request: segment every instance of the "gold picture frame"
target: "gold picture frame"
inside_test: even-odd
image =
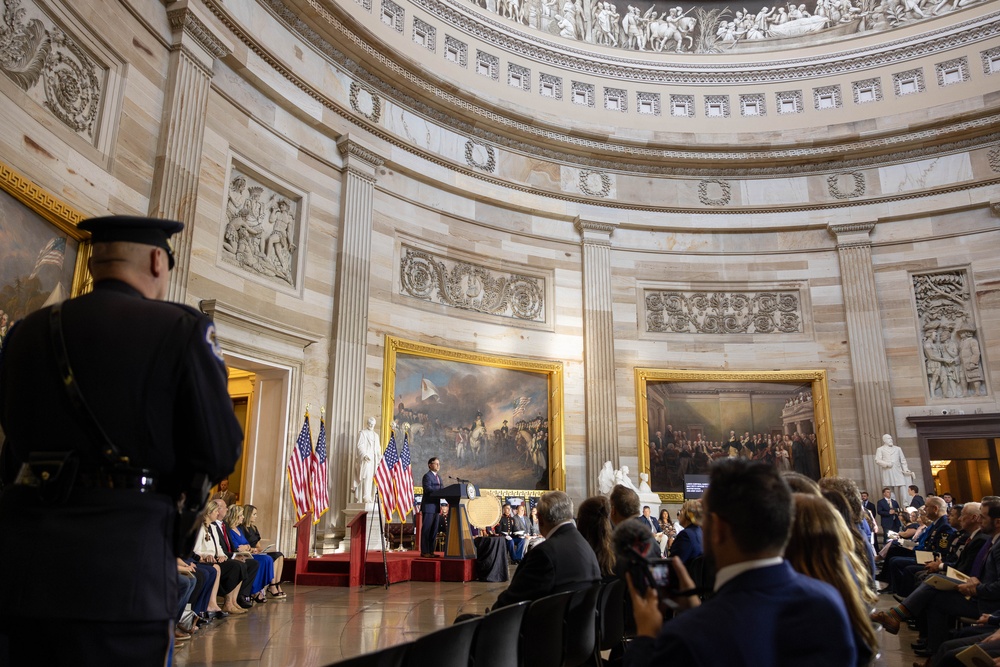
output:
[[[754,451],[758,436],[764,444],[770,435],[776,442],[780,435],[803,434],[810,448],[801,456],[802,465],[819,477],[836,475],[837,469],[830,412],[826,370],[752,371],[711,371],[635,368],[638,449],[641,471],[648,474],[653,491],[659,493],[662,502],[680,502],[684,500],[682,471],[689,471],[696,460],[693,456],[685,467],[672,453],[663,454],[669,446],[666,442],[681,440],[673,449],[684,449],[685,443],[693,450],[701,449],[718,455],[728,455],[729,433],[734,431],[742,443],[744,433],[753,433],[747,451]],[[650,421],[661,434],[654,443],[656,475],[651,464]],[[681,437],[665,434],[666,419],[680,422],[675,430]],[[761,448],[761,457],[770,460],[773,454],[771,448]],[[816,469],[811,466],[811,446],[816,446]],[[774,416],[780,405],[780,421]],[[714,446],[721,441],[724,452]],[[723,416],[731,421],[724,425]],[[815,444],[809,434],[815,434]],[[755,407],[758,415],[754,424]]]
[[[87,267],[91,249],[90,234],[77,227],[86,216],[69,204],[59,199],[7,165],[0,163],[0,189],[27,210],[16,211],[16,215],[5,215],[0,227],[18,225],[22,227],[35,227],[38,233],[53,235],[63,235],[75,243],[72,273],[67,297],[77,296],[89,290],[91,281]],[[38,253],[38,249],[30,248],[21,251]],[[11,230],[8,228],[3,236],[6,241]],[[8,246],[6,255],[14,249]],[[67,244],[64,252],[68,253],[70,249]]]
[[[397,421],[397,448],[401,447],[404,433],[410,445],[415,492],[419,493],[426,460],[432,456],[441,458],[443,476],[470,480],[486,492],[501,496],[533,496],[545,490],[565,490],[563,411],[563,362],[530,360],[454,349],[385,336],[381,435],[383,444],[389,441],[391,421]]]

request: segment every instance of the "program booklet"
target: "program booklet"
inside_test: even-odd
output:
[[[925,579],[925,583],[938,590],[954,590],[958,585],[966,582],[971,577],[951,567],[947,567],[944,574],[935,574],[930,576]]]
[[[965,649],[957,654],[956,657],[961,663],[967,667],[991,667],[995,664],[993,659],[979,644],[974,644]]]

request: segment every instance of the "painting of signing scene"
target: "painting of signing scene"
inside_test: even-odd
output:
[[[0,343],[14,323],[34,311],[70,297],[73,293],[79,243],[73,222],[64,218],[65,211],[48,210],[45,203],[53,201],[29,182],[4,168],[0,170],[0,246],[3,250],[0,265]]]
[[[439,457],[445,484],[453,483],[458,478],[469,480],[485,490],[538,490],[562,487],[561,364],[479,354],[405,341],[390,337],[386,340],[386,396],[383,410],[397,422],[397,443],[407,433],[413,463],[414,485],[419,486],[428,458]]]
[[[705,475],[713,460],[736,457],[765,462],[781,470],[793,470],[816,480],[825,474],[831,474],[832,454],[826,418],[825,373],[818,371],[755,373],[672,372],[637,369],[645,410],[641,447],[653,491],[666,493],[683,491],[685,475]]]

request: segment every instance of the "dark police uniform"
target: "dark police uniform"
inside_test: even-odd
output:
[[[140,489],[136,479],[109,481],[108,466],[84,414],[73,407],[61,380],[50,335],[49,308],[31,314],[8,332],[0,359],[0,419],[6,438],[3,449],[4,490],[0,498],[0,551],[15,564],[17,575],[4,582],[0,596],[0,641],[9,634],[12,664],[51,664],[65,660],[78,664],[161,664],[173,640],[171,630],[177,606],[177,571],[171,538],[178,508],[173,498],[200,472],[215,482],[231,473],[241,451],[242,433],[228,394],[226,372],[211,320],[188,306],[147,299],[125,282],[104,279],[88,294],[63,303],[62,317],[66,351],[81,391],[100,425],[133,468],[151,469],[157,487]],[[13,479],[31,453],[72,450],[79,454],[79,471],[66,501],[40,501],[38,489]],[[58,646],[28,646],[47,633],[62,638]],[[95,242],[123,239],[100,237],[100,221],[91,221]],[[158,223],[141,218],[123,224]],[[160,246],[160,242],[138,239],[140,243]]]

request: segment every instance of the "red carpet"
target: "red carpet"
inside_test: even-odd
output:
[[[368,551],[365,563],[364,585],[384,585],[387,568],[389,584],[406,581],[423,581],[432,582],[443,581],[462,582],[474,580],[475,559],[422,558],[414,551],[386,552],[386,565],[384,569],[381,551]],[[321,557],[308,559],[305,572],[298,573],[295,577],[295,584],[327,586],[349,586],[349,553],[325,555]],[[295,559],[285,558],[285,568],[295,572]]]

